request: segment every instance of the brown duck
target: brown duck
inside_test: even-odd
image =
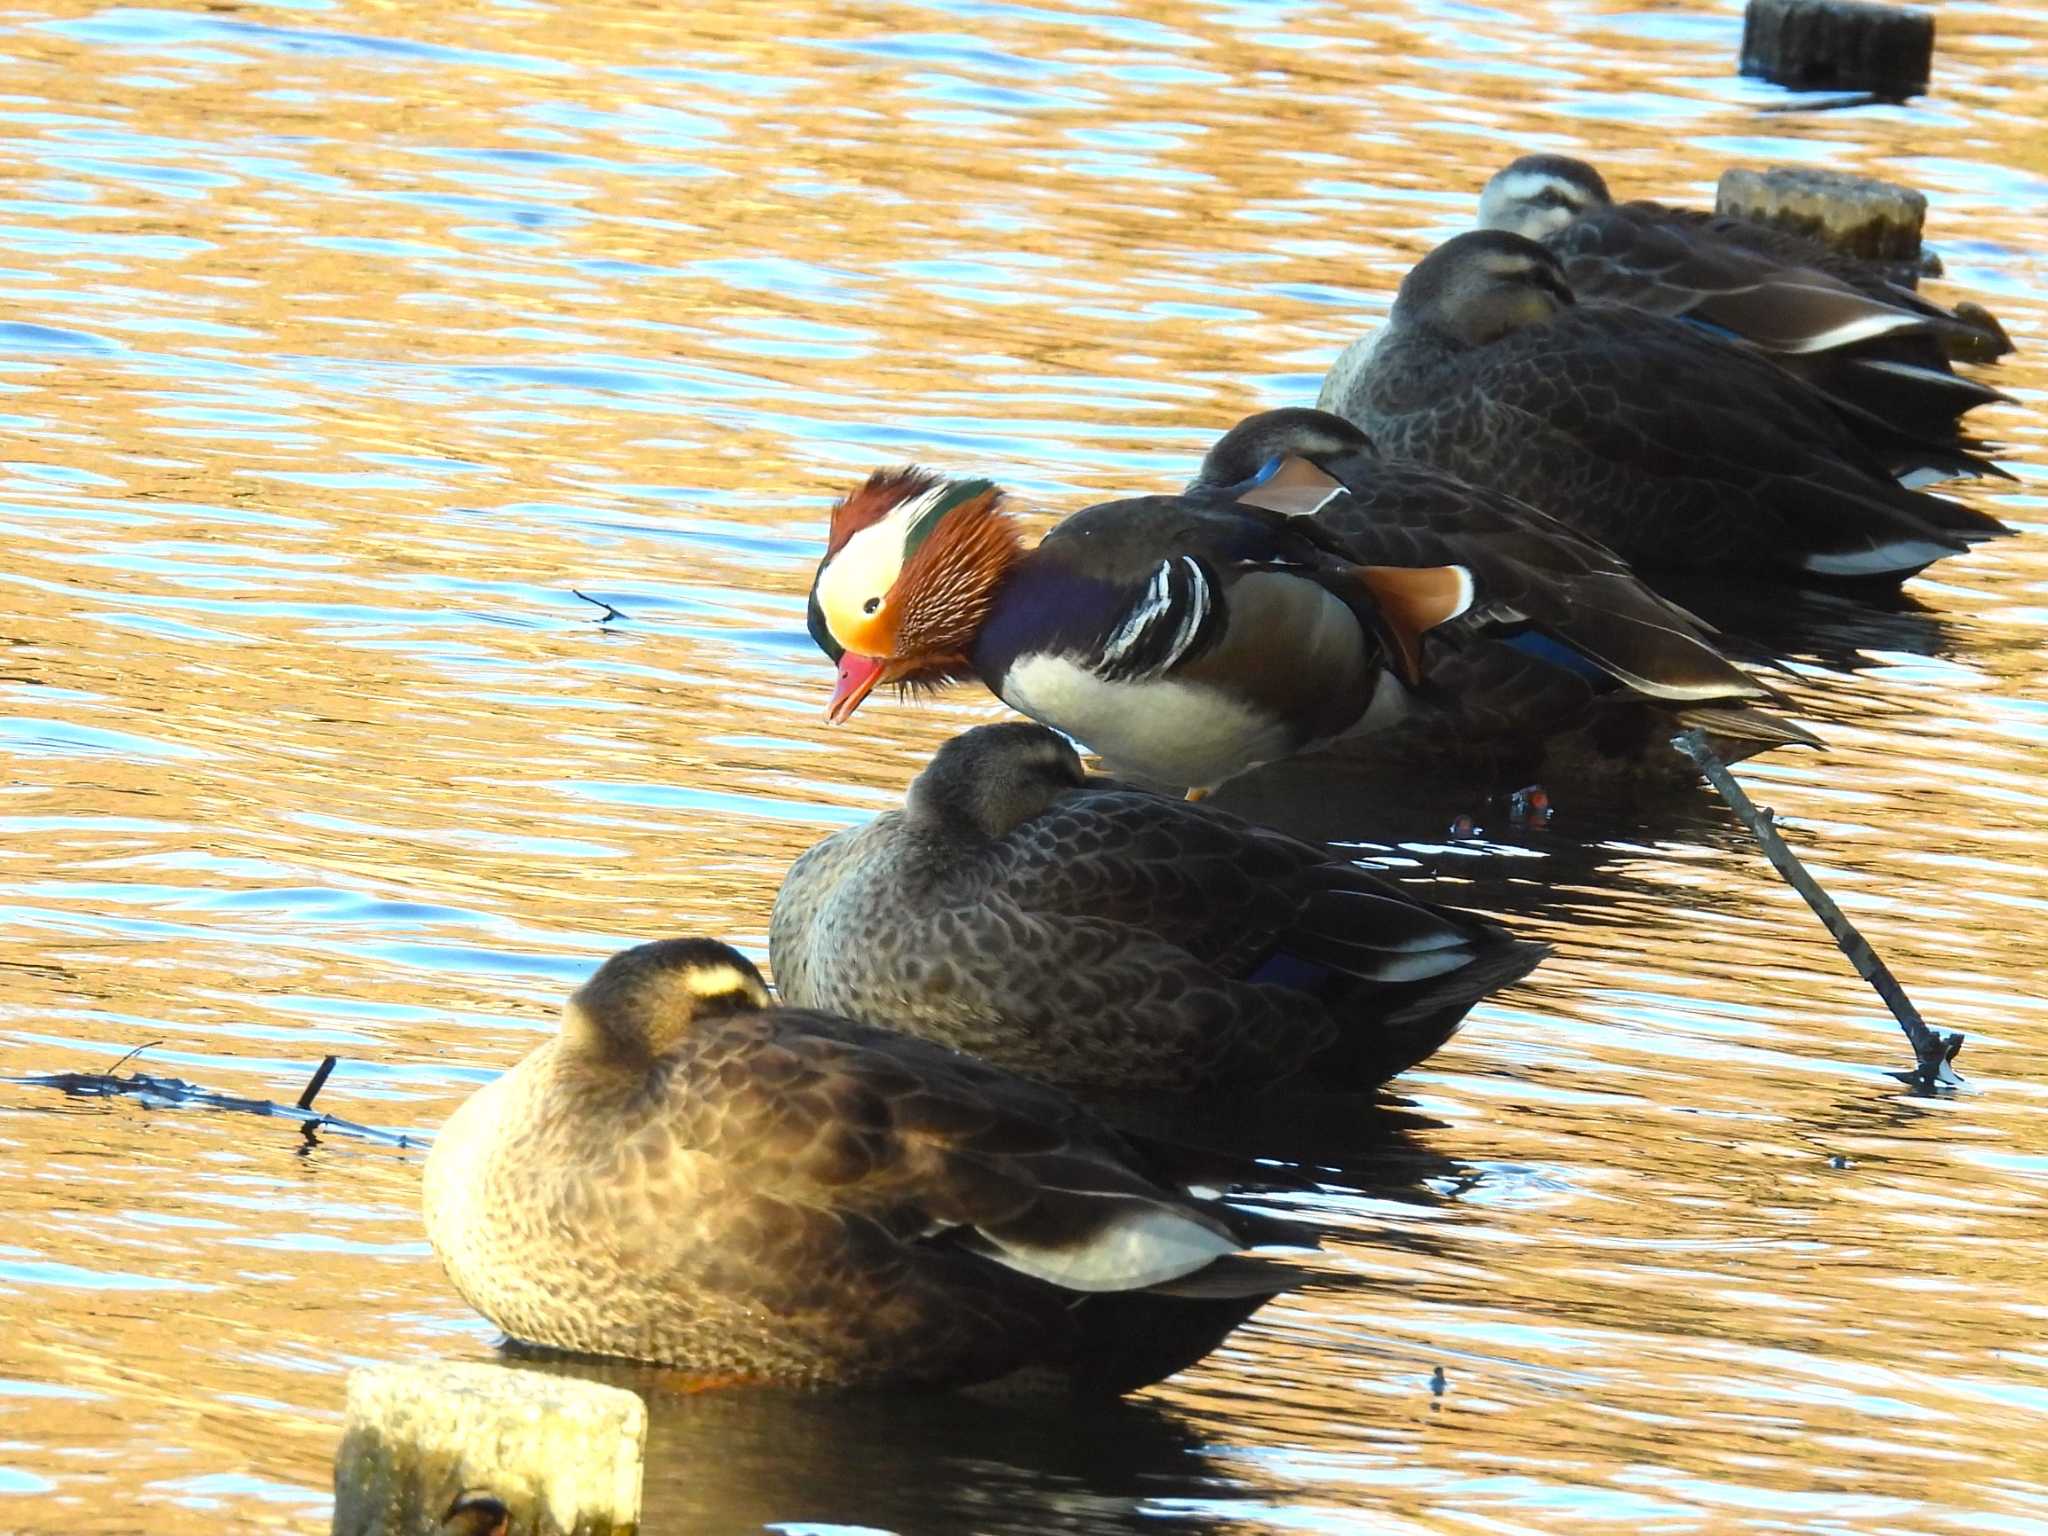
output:
[[[828,1387],[1046,1382],[1093,1394],[1130,1391],[1196,1362],[1266,1299],[1298,1282],[1300,1270],[1243,1252],[1259,1228],[1284,1227],[1171,1188],[1171,1153],[1122,1138],[1062,1094],[930,1043],[820,1013],[773,1006],[757,970],[737,952],[713,941],[680,938],[616,954],[569,1000],[560,1033],[460,1106],[437,1138],[424,1176],[425,1225],[452,1282],[470,1303],[514,1339],[546,1348],[654,1362],[709,1380]]]
[[[786,877],[771,918],[771,961],[786,1000],[891,1023],[1076,1092],[1248,1090],[1282,1081],[1313,1089],[1367,1089],[1429,1055],[1454,1032],[1475,1002],[1526,974],[1546,952],[1486,920],[1435,907],[1341,858],[1215,809],[1088,779],[1072,746],[1046,727],[1020,722],[977,727],[946,743],[911,786],[904,808],[830,837],[799,858]]]

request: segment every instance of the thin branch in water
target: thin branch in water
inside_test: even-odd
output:
[[[1709,744],[1703,731],[1695,727],[1672,738],[1674,747],[1693,761],[1757,840],[1768,860],[1814,911],[1856,970],[1886,1003],[1915,1052],[1918,1068],[1911,1074],[1896,1074],[1920,1089],[1955,1085],[1961,1081],[1950,1066],[1965,1040],[1961,1033],[1937,1034],[1925,1022],[1899,982],[1844,913],[1826,893],[1777,832],[1772,810],[1757,808]]]
[[[595,621],[602,626],[617,620],[624,620],[629,617],[624,612],[605,600],[591,596],[578,589],[571,589],[572,595],[603,610],[602,615]]]
[[[298,1099],[296,1107],[301,1110],[310,1110],[314,1100],[338,1064],[338,1057],[332,1054],[325,1056]]]
[[[72,1097],[101,1098],[132,1096],[158,1106],[197,1106],[210,1109],[297,1120],[308,1137],[314,1130],[329,1129],[402,1148],[424,1146],[430,1138],[396,1132],[345,1120],[327,1113],[307,1114],[303,1103],[293,1106],[209,1090],[178,1079],[133,1073],[123,1077],[105,1073],[64,1073],[0,1078],[0,1082],[56,1089]]]
[[[117,1072],[119,1068],[144,1051],[163,1045],[166,1041],[158,1039],[137,1046],[126,1052],[104,1070],[104,1075],[111,1077]]]

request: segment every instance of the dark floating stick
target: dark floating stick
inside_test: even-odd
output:
[[[330,1054],[323,1059],[297,1101],[296,1106],[299,1110],[310,1110],[313,1102],[338,1064],[338,1057]]]
[[[628,617],[623,611],[606,601],[589,595],[577,589],[571,589],[573,596],[604,611],[596,622],[601,626],[608,624],[616,620],[623,620]]]
[[[1711,747],[1704,733],[1695,727],[1672,738],[1674,747],[1694,762],[1758,841],[1769,861],[1817,915],[1856,970],[1885,1001],[1914,1050],[1918,1065],[1912,1074],[1896,1074],[1917,1087],[1953,1086],[1961,1081],[1950,1065],[1965,1040],[1960,1032],[1941,1036],[1928,1027],[1899,982],[1848,918],[1818,884],[1776,830],[1772,810],[1757,808]]]
[[[105,1069],[107,1074],[112,1074],[128,1062],[145,1051],[165,1044],[164,1040],[160,1039],[146,1042],[131,1049],[126,1052]]]
[[[39,1074],[0,1080],[26,1086],[53,1088],[75,1098],[136,1097],[163,1105],[186,1105],[295,1120],[308,1135],[324,1128],[403,1148],[423,1146],[428,1139],[355,1123],[326,1113],[307,1114],[307,1107],[332,1070],[337,1058],[329,1056],[317,1070],[297,1106],[217,1092],[178,1079],[137,1072],[122,1077],[111,1072]]]

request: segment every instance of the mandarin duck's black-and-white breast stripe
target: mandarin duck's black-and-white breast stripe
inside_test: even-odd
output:
[[[1197,556],[1181,554],[1159,562],[1142,592],[1103,640],[1100,661],[1093,670],[1106,679],[1126,680],[1167,670],[1203,652],[1226,620],[1225,605],[1214,575]]]

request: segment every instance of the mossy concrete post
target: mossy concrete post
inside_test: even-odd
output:
[[[568,1377],[472,1361],[359,1368],[348,1377],[346,1426],[336,1462],[333,1536],[442,1536],[444,1516],[463,1494],[489,1495],[510,1515],[505,1536],[629,1536],[638,1531],[647,1410],[633,1392]]]
[[[1919,261],[1927,198],[1912,188],[1876,179],[1805,167],[1779,167],[1761,171],[1733,167],[1722,174],[1717,189],[1717,213],[1772,225],[1814,238],[1848,256],[1909,268]]]

